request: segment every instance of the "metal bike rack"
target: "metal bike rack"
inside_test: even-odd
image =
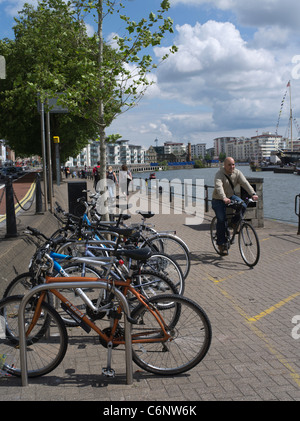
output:
[[[18,316],[20,356],[21,370],[22,386],[28,386],[27,359],[26,340],[25,327],[25,311],[26,305],[32,296],[35,294],[45,290],[56,289],[85,288],[102,288],[107,289],[108,287],[107,283],[103,282],[97,282],[93,281],[89,282],[82,282],[79,281],[75,282],[59,282],[48,284],[43,284],[35,287],[26,293],[21,302],[19,309]],[[128,385],[132,384],[133,380],[132,355],[131,338],[131,326],[126,316],[130,314],[128,303],[125,297],[118,289],[113,288],[109,287],[121,302],[124,314],[125,340],[125,350],[126,372],[126,381]]]

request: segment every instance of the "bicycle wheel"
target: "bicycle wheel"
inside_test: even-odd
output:
[[[210,226],[210,230],[211,240],[214,248],[216,252],[220,255],[221,255],[219,248],[217,244],[217,219],[218,218],[214,217],[211,222]]]
[[[149,300],[150,305],[158,309],[159,313],[163,319],[167,331],[171,336],[169,341],[159,340],[162,335],[161,329],[158,324],[152,313],[141,304],[135,308],[131,314],[131,317],[137,320],[137,324],[132,324],[132,349],[133,361],[141,368],[152,373],[162,375],[170,375],[183,373],[189,370],[198,364],[205,356],[209,349],[212,335],[210,322],[206,314],[201,307],[188,298],[176,295],[160,295]],[[135,343],[136,340],[140,340],[140,343]]]
[[[177,236],[171,234],[163,233],[159,233],[149,238],[148,238],[144,244],[150,246],[153,251],[165,254],[171,257],[178,264],[181,269],[184,279],[186,279],[189,273],[190,269],[191,261],[190,256],[190,252],[186,244]]]
[[[49,373],[58,366],[65,356],[68,344],[68,338],[65,326],[58,314],[48,303],[43,302],[40,316],[35,326],[26,341],[27,347],[27,367],[28,377],[37,377]],[[11,375],[21,376],[19,341],[18,313],[20,304],[23,296],[11,296],[0,301],[0,376]],[[25,330],[31,321],[35,310],[35,300],[30,300],[25,309]]]
[[[141,270],[151,270],[157,273],[160,273],[170,279],[177,289],[178,293],[182,295],[184,293],[185,285],[185,280],[182,273],[180,266],[171,257],[166,255],[162,253],[153,253],[150,258],[146,260],[146,262],[141,263],[140,266]]]
[[[36,286],[44,282],[42,278],[35,279],[31,272],[26,272],[19,275],[12,280],[4,292],[3,297],[4,298],[14,295],[23,295],[31,289]],[[53,305],[53,301],[52,296],[47,290],[46,292],[46,296],[45,300],[51,305]]]
[[[245,263],[250,267],[255,266],[258,262],[260,255],[260,247],[258,237],[253,227],[248,222],[243,222],[240,227],[238,239],[239,249],[242,257]]]
[[[103,272],[89,265],[78,263],[69,264],[65,265],[64,264],[63,269],[65,273],[64,276],[73,277],[85,277],[94,278],[95,282],[100,278],[102,278]],[[86,305],[83,301],[78,294],[76,289],[64,289],[60,291],[64,297],[65,297],[80,310],[84,313],[86,312]],[[80,288],[88,297],[92,301],[103,300],[106,295],[106,290],[101,288],[91,289],[93,288]],[[61,308],[61,304],[59,300],[55,296],[54,304],[55,302],[54,309],[58,312],[60,316],[67,326],[76,326],[79,324],[73,319]],[[61,276],[61,274],[57,274],[56,276]]]
[[[165,294],[177,294],[177,289],[171,280],[161,273],[157,273],[149,270],[150,271],[141,271],[132,275],[132,286],[139,291],[142,295],[148,299],[154,296]]]

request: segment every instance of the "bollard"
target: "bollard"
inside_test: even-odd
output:
[[[43,214],[42,196],[41,185],[41,180],[40,182],[41,177],[39,173],[37,173],[36,176],[36,214]]]
[[[295,197],[295,213],[298,217],[298,230],[297,235],[300,235],[300,202],[299,197],[300,199],[300,194]],[[297,213],[297,208],[299,209]]]
[[[14,201],[14,199],[12,181],[12,177],[10,176],[6,176],[5,182],[6,196],[6,233],[5,237],[8,238],[15,237],[17,236],[16,219]]]

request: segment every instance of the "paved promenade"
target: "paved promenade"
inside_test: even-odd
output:
[[[216,255],[210,240],[209,226],[212,215],[208,214],[201,225],[186,225],[186,214],[173,215],[157,215],[151,219],[157,230],[174,230],[189,246],[192,256],[192,267],[186,283],[185,295],[199,303],[209,316],[212,325],[213,339],[209,352],[203,361],[189,372],[177,377],[159,377],[143,371],[133,364],[133,385],[126,385],[125,353],[117,349],[113,350],[113,367],[117,373],[114,379],[102,377],[101,370],[106,364],[107,353],[92,333],[83,338],[76,328],[69,329],[70,343],[65,359],[57,369],[45,376],[29,380],[29,386],[22,387],[20,378],[0,378],[0,401],[69,401],[97,401],[108,404],[104,401],[131,403],[145,401],[152,405],[156,402],[184,404],[205,401],[300,401],[300,237],[297,233],[297,227],[266,220],[264,228],[257,229],[261,247],[261,257],[257,266],[251,270],[244,264],[239,253],[237,243],[231,248],[229,256],[223,257]],[[1,262],[5,275],[0,280],[0,293],[10,279],[8,249],[11,256],[16,260],[16,245],[24,240],[21,234],[19,238],[0,241]],[[53,230],[56,225],[51,215],[35,215],[33,209],[17,217],[19,233],[26,225],[33,224],[41,229]],[[55,197],[67,210],[67,185],[64,181],[60,187],[55,186]],[[14,262],[14,273],[25,271],[29,261],[23,254],[18,267]],[[0,233],[2,240],[6,228],[1,224]],[[137,221],[139,217],[133,216],[131,221]]]

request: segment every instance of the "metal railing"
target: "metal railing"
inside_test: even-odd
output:
[[[182,186],[182,191],[181,193],[182,199],[187,198],[200,200],[204,200],[205,206],[205,213],[209,212],[209,202],[211,202],[211,199],[209,199],[209,189],[214,189],[214,186],[204,185],[200,185],[192,183],[187,185],[193,189],[200,188],[204,188],[204,197],[197,197],[192,194],[192,195],[187,196],[187,190],[184,183],[173,181],[175,180],[163,180],[163,187],[161,183],[161,180],[157,179],[152,179],[134,178],[134,180],[139,180],[140,184],[145,182],[146,186],[146,193],[150,193],[154,189],[158,195],[162,194],[163,190],[167,190],[169,198],[170,204],[174,199],[175,194],[174,190],[174,186],[179,185],[177,186]],[[155,190],[152,186],[152,184],[155,185]]]
[[[28,386],[27,357],[25,325],[25,309],[28,302],[33,295],[42,291],[52,289],[88,288],[102,288],[107,289],[108,287],[107,283],[99,281],[93,281],[89,282],[77,281],[75,282],[59,282],[39,285],[33,288],[26,293],[23,298],[20,305],[18,315],[19,339],[21,371],[22,386]],[[110,290],[115,294],[120,301],[122,305],[124,317],[125,339],[125,350],[126,372],[126,381],[128,385],[132,384],[133,380],[132,355],[131,338],[131,326],[126,316],[130,314],[129,307],[126,299],[122,293],[117,289],[109,286]]]

